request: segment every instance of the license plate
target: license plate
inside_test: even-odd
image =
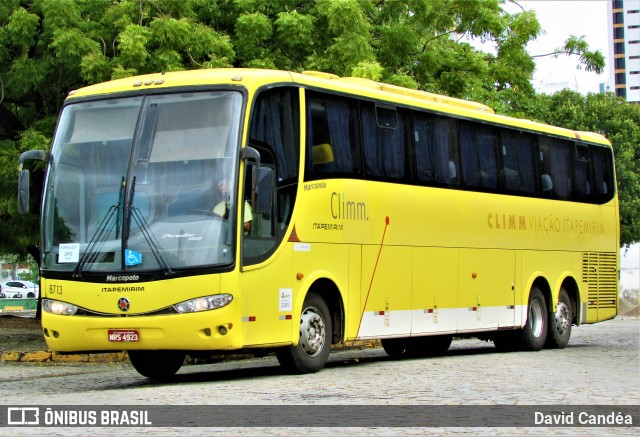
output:
[[[139,330],[108,330],[108,341],[113,342],[139,342]]]

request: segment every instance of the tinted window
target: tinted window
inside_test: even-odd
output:
[[[570,199],[572,195],[573,180],[572,157],[572,143],[569,141],[546,137],[540,137],[539,146],[540,153],[541,185],[543,195],[561,199]]]
[[[359,126],[358,121],[357,102],[352,99],[337,98],[309,91],[307,103],[307,142],[306,179],[312,179],[322,177],[353,176],[361,174],[360,153],[358,134]]]
[[[252,120],[250,134],[250,140],[257,141],[272,151],[276,161],[278,181],[283,181],[298,178],[299,147],[298,90],[294,89],[277,88],[262,93],[257,99]]]
[[[365,170],[367,177],[393,179],[401,179],[406,177],[405,164],[408,160],[406,133],[407,117],[405,111],[384,107],[380,107],[368,102],[361,103],[362,137],[365,161]]]
[[[593,200],[600,203],[601,201],[603,203],[610,200],[613,196],[615,191],[613,172],[613,159],[611,151],[608,148],[595,146],[591,146],[591,159],[593,174]]]
[[[574,171],[575,185],[575,195],[578,200],[587,200],[593,195],[593,188],[591,178],[591,169],[589,149],[588,145],[577,144],[576,147]]]
[[[501,133],[503,164],[502,175],[504,179],[504,185],[507,191],[533,194],[536,190],[536,171],[534,157],[535,157],[536,139],[534,135],[522,132],[506,129],[502,129]]]
[[[457,128],[455,120],[422,113],[414,112],[414,129],[413,127],[415,152],[416,178],[420,183],[451,184],[458,184],[458,157]]]
[[[460,143],[463,177],[463,181],[466,187],[477,188],[494,190],[498,189],[498,139],[495,128],[474,123],[460,122]]]

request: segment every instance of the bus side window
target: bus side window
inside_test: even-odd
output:
[[[452,186],[459,185],[460,180],[459,175],[459,171],[458,132],[457,121],[451,118],[439,117],[434,118],[432,133],[432,150],[435,164],[434,169],[436,182]]]
[[[307,108],[307,133],[305,179],[310,180],[326,177],[351,176],[359,175],[361,171],[358,134],[357,109],[356,103],[351,99],[340,99],[327,95],[308,91]]]
[[[594,146],[590,146],[591,156],[591,164],[593,175],[593,193],[592,198],[594,202],[603,203],[611,200],[614,194],[613,163],[613,158],[610,150],[604,147]]]
[[[591,167],[590,163],[589,146],[582,144],[576,144],[575,149],[575,163],[574,167],[575,185],[575,193],[578,200],[586,200],[590,198],[592,194]]]
[[[400,108],[389,107],[361,101],[361,118],[366,169],[367,177],[398,180],[407,177],[407,169],[411,172],[410,155],[407,149],[412,142],[407,138],[408,128],[408,112]]]
[[[510,129],[503,129],[501,131],[502,156],[503,166],[502,170],[505,189],[510,192],[516,192],[532,194],[535,193],[536,187],[535,175],[536,173],[534,157],[535,155],[535,137],[530,134]]]
[[[273,168],[273,186],[271,210],[259,215],[250,201],[254,173],[252,165],[246,166],[244,191],[239,210],[242,215],[243,229],[243,262],[247,265],[262,262],[271,254],[285,234],[289,224],[296,198],[300,150],[300,128],[299,109],[300,89],[291,87],[276,87],[262,92],[258,95],[253,110],[249,132],[249,145],[259,151],[261,158],[261,165]]]
[[[463,180],[466,187],[476,188],[490,190],[497,190],[498,186],[498,139],[494,129],[477,123],[460,122],[460,145],[462,160]]]
[[[572,143],[566,140],[557,139],[542,136],[539,144],[541,156],[541,173],[550,175],[553,189],[552,197],[566,200],[570,200],[574,197],[573,188],[573,173],[571,153],[572,147]],[[543,182],[543,195],[544,193],[544,179]]]

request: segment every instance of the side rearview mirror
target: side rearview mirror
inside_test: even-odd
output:
[[[29,212],[30,196],[30,174],[29,170],[20,170],[18,180],[18,210],[19,214],[25,214]]]
[[[21,214],[25,214],[29,212],[30,208],[30,172],[28,169],[24,169],[24,163],[31,160],[46,161],[48,158],[48,153],[43,150],[31,150],[22,153],[19,158],[18,194],[18,212]]]

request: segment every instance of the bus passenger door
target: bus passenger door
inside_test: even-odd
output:
[[[460,249],[460,284],[458,318],[458,331],[476,331],[514,325],[515,315],[515,294],[514,290],[515,272],[515,251],[511,250],[489,249]]]
[[[284,227],[279,218],[278,205],[292,202],[291,196],[282,196],[276,199],[269,184],[259,187],[271,197],[270,207],[258,206],[265,200],[255,197],[253,206],[246,200],[251,192],[252,178],[259,174],[249,166],[241,217],[243,222],[242,233],[242,265],[241,282],[243,301],[243,329],[245,345],[270,345],[286,343],[291,341],[293,317],[293,257],[290,245],[282,242]],[[273,178],[273,172],[267,172],[268,177]],[[277,250],[279,244],[285,244],[281,250]]]

